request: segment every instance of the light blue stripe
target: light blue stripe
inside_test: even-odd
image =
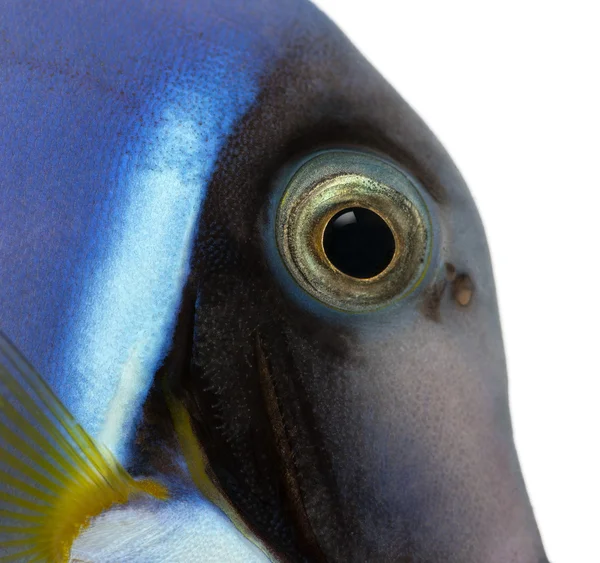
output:
[[[217,58],[205,60],[205,72],[183,75],[163,93],[159,107],[148,108],[157,124],[150,130],[143,131],[138,146],[132,147],[133,161],[126,162],[118,191],[126,194],[111,222],[112,232],[101,255],[105,257],[99,264],[81,300],[82,305],[71,346],[75,383],[71,403],[74,415],[91,435],[103,441],[122,462],[127,459],[127,444],[132,436],[137,416],[155,373],[168,349],[175,323],[183,287],[187,277],[192,246],[207,189],[219,152],[237,119],[245,112],[256,96],[257,87],[254,75],[237,72],[234,81],[226,69],[237,68],[230,55],[225,63]]]

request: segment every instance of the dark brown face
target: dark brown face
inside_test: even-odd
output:
[[[223,148],[205,198],[181,326],[188,326],[191,360],[182,373],[181,392],[218,485],[252,531],[283,561],[371,561],[443,563],[542,563],[546,560],[514,449],[508,405],[506,370],[491,267],[485,236],[475,205],[456,167],[426,126],[329,21],[306,8],[286,43],[274,68],[263,76],[257,100]],[[325,182],[342,183],[319,203],[319,191]],[[351,228],[334,222],[349,212]],[[374,212],[379,231],[363,217]],[[366,239],[373,252],[360,248]]]

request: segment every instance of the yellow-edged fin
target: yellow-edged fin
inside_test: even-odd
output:
[[[177,436],[191,477],[194,483],[203,496],[222,511],[242,534],[262,551],[269,559],[273,560],[273,556],[252,532],[235,509],[222,491],[215,483],[210,474],[208,459],[204,450],[193,430],[189,414],[181,402],[166,389],[165,393]]]
[[[147,494],[160,498],[167,498],[167,491],[163,486],[151,480],[134,480],[106,448],[99,447],[76,422],[39,375],[0,332],[0,562],[37,562],[60,563],[68,561],[72,542],[94,517],[116,504],[125,503],[134,495]]]

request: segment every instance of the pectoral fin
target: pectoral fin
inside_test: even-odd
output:
[[[10,342],[0,332],[0,560],[4,562],[68,562],[73,541],[93,518],[116,504],[124,504],[134,495],[148,495],[162,499],[167,497],[166,488],[151,480],[135,480],[129,475],[108,450],[96,444],[76,422],[39,375]]]

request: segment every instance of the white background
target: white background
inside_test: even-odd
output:
[[[469,184],[485,224],[494,264],[509,371],[511,406],[517,446],[527,485],[551,563],[600,562],[600,289],[599,284],[600,204],[600,1],[509,0],[500,2],[456,0],[315,0],[425,120],[452,155]]]

